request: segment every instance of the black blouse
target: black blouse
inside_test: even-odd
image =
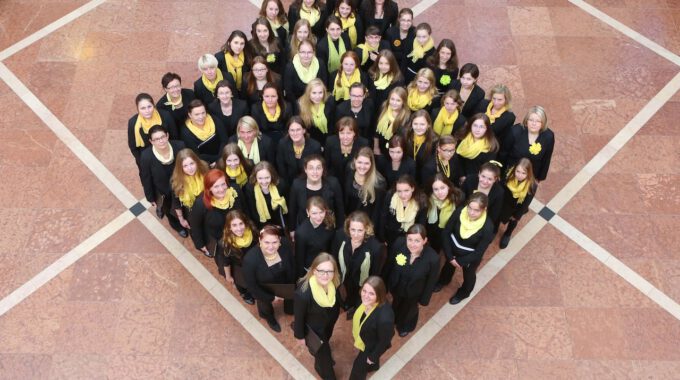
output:
[[[316,195],[321,196],[327,202],[329,209],[333,211],[337,226],[343,225],[345,216],[344,212],[343,197],[342,189],[337,179],[331,176],[326,176],[322,181],[322,186],[320,190],[316,191],[308,190],[306,178],[298,178],[293,181],[290,191],[289,202],[289,229],[293,232],[306,218],[306,213],[305,209],[307,200],[310,196]]]
[[[168,164],[161,163],[156,157],[151,147],[149,147],[142,152],[140,170],[140,176],[145,196],[148,202],[157,202],[156,198],[158,194],[165,196],[167,202],[171,202],[172,192],[170,185],[170,179],[175,166],[174,160]],[[179,151],[185,147],[183,141],[172,140],[168,142],[172,148],[175,159]]]
[[[400,166],[397,170],[393,170],[390,155],[380,155],[376,156],[376,166],[385,179],[386,179],[388,188],[393,188],[397,180],[403,175],[407,174],[416,179],[416,162],[411,158],[404,154]]]
[[[140,147],[136,147],[135,130],[135,125],[139,114],[135,114],[128,120],[128,146],[138,166],[140,165],[141,152],[146,148],[150,146],[149,137],[144,131],[143,128],[140,128],[140,133],[144,146]],[[171,140],[178,139],[179,136],[177,127],[171,114],[164,110],[158,110],[161,118],[161,124],[167,129]]]
[[[337,121],[344,117],[351,117],[356,120],[360,135],[368,139],[372,138],[375,131],[374,123],[376,116],[374,113],[374,103],[369,99],[364,99],[361,110],[356,114],[352,109],[350,100],[343,101],[336,106],[336,113],[335,120]]]
[[[226,213],[233,209],[244,210],[243,203],[243,196],[241,192],[238,188],[233,188],[237,192],[237,196],[232,207],[225,210],[214,207],[210,209],[206,208],[203,199],[203,193],[198,194],[189,217],[189,224],[191,225],[190,234],[196,248],[200,249],[204,247],[211,241],[215,242],[220,240],[223,235],[223,231],[225,223]]]
[[[308,217],[306,220],[299,225],[295,231],[295,248],[296,274],[299,278],[305,275],[315,257],[320,253],[325,252],[330,252],[331,244],[334,234],[334,230],[322,224],[314,228]]]
[[[442,244],[447,260],[450,261],[455,258],[459,265],[466,267],[481,261],[484,254],[489,245],[493,240],[495,234],[491,220],[488,218],[481,229],[464,240],[460,235],[460,216],[463,206],[455,210],[444,229],[442,236]]]
[[[166,94],[162,95],[157,102],[156,107],[170,113],[175,121],[175,125],[183,125],[187,117],[188,113],[188,104],[196,98],[193,90],[184,88],[181,89],[182,103],[182,107],[174,109],[172,105],[168,101]]]
[[[555,140],[553,132],[549,129],[540,132],[535,142],[541,145],[541,150],[536,154],[531,153],[527,128],[520,124],[517,124],[512,127],[511,131],[507,136],[506,140],[503,144],[503,151],[500,158],[506,168],[514,167],[520,158],[527,158],[532,162],[535,178],[540,181],[545,180],[550,166]]]
[[[292,60],[287,63],[284,70],[283,83],[286,100],[292,104],[295,104],[299,98],[304,94],[307,84],[300,79],[300,77],[295,69]],[[328,70],[325,61],[319,60],[319,68],[316,77],[321,80],[328,86]]]

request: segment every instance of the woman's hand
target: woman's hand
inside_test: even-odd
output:
[[[367,364],[372,365],[374,364],[368,357],[367,360]]]
[[[178,218],[181,226],[185,228],[186,229],[190,229],[190,226],[187,220],[183,218]]]
[[[456,268],[460,269],[461,267],[461,265],[454,259],[449,262]]]
[[[276,296],[275,295],[274,300],[273,302],[275,303],[282,302],[283,300],[283,298]]]
[[[303,346],[305,346],[306,342],[305,344],[305,340],[304,338],[302,339],[297,339],[298,345]]]
[[[294,234],[295,236],[295,231],[291,231],[290,234],[290,238],[293,243],[295,241]]]
[[[199,250],[205,254],[205,255],[209,255],[209,252],[205,246],[199,249]]]
[[[234,286],[235,286],[235,282],[233,277],[231,275],[227,274],[225,276],[226,282]],[[229,270],[228,266],[225,270]]]

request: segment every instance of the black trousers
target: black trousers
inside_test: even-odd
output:
[[[368,356],[362,351],[357,356],[354,360],[349,380],[365,380],[369,372],[375,371],[379,369],[379,363],[368,364],[367,361]]]
[[[360,287],[356,281],[355,283],[355,279],[349,279],[349,281],[346,281],[344,284],[347,295],[346,296],[345,304],[349,307],[358,307],[361,301],[360,294]]]
[[[333,367],[334,365],[331,353],[330,345],[327,339],[321,346],[314,357],[314,367],[316,371],[321,378],[325,380],[335,380],[336,378]]]
[[[461,298],[465,298],[469,297],[475,286],[476,280],[476,271],[481,262],[482,261],[472,263],[468,266],[463,266],[463,282],[460,287],[457,291],[455,295]],[[452,269],[452,277],[456,268],[449,263],[447,263]]]
[[[259,316],[269,321],[276,321],[273,304],[274,303],[257,299],[256,299],[256,304]],[[293,306],[293,299],[289,300],[284,300],[284,312],[289,315],[293,315],[294,311]]]
[[[163,215],[167,217],[169,224],[174,231],[180,231],[184,229],[184,228],[180,223],[175,210],[172,209],[172,194],[163,196],[157,195],[156,200],[157,207],[161,206],[161,211]]]
[[[403,297],[393,294],[393,299],[392,306],[395,317],[395,326],[398,332],[410,332],[414,331],[417,323],[419,314],[418,297]]]

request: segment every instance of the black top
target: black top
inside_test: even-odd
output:
[[[217,67],[225,73],[229,73],[231,75],[227,67],[226,59],[225,54],[227,53],[223,50],[215,53],[214,55],[217,59],[218,65]],[[250,58],[249,56],[250,52],[246,45],[243,52],[244,54],[245,61],[242,67],[242,79],[245,80],[247,74],[250,70]],[[234,80],[233,84],[236,85],[235,77],[231,76]],[[239,93],[239,97],[241,97]]]
[[[463,176],[462,169],[460,164],[456,155],[453,155],[451,159],[448,162],[448,176],[441,162],[438,158],[438,154],[435,152],[424,164],[419,172],[419,183],[423,185],[430,184],[437,173],[443,173],[455,186],[459,186],[459,178]]]
[[[389,244],[393,243],[398,237],[403,235],[407,232],[402,229],[402,223],[396,220],[396,211],[390,209],[390,205],[392,197],[395,193],[393,190],[387,193],[384,200],[384,204],[382,209],[380,227],[378,233],[379,238]],[[420,207],[415,218],[414,224],[420,224],[425,225],[427,221],[427,207]]]
[[[264,222],[260,221],[260,217],[257,211],[257,207],[254,190],[254,186],[259,186],[258,184],[254,185],[249,183],[244,186],[243,192],[246,198],[246,202],[248,207],[248,217],[255,223],[258,228],[262,228],[264,225],[271,224],[278,225],[282,227],[285,226],[285,215],[280,208],[273,210],[271,204],[271,194],[263,194],[270,217],[270,218]],[[287,193],[285,187],[281,182],[277,187],[279,195],[287,199]]]
[[[320,253],[325,252],[330,252],[331,244],[334,234],[334,230],[329,228],[322,224],[314,228],[308,217],[306,220],[299,225],[295,231],[295,251],[296,271],[297,277],[301,277],[305,275],[315,257]]]
[[[178,108],[174,109],[172,105],[168,101],[166,94],[162,95],[158,100],[156,105],[157,109],[166,111],[170,113],[175,121],[175,125],[182,125],[186,119],[188,114],[188,104],[196,98],[193,90],[184,88],[181,89],[182,102],[182,106]]]
[[[469,159],[464,157],[458,153],[455,154],[462,170],[461,175],[468,177],[472,176],[476,177],[480,169],[481,165],[490,161],[495,160],[497,156],[497,152],[491,151],[487,152],[481,152],[474,158]]]
[[[370,53],[368,52],[364,56],[364,50],[358,46],[353,50],[359,58],[360,63],[363,62],[360,67],[363,71],[368,72],[369,68],[374,64],[375,60],[372,58]],[[375,56],[381,51],[390,48],[390,44],[385,40],[381,39],[379,43],[378,49],[374,52]]]
[[[297,339],[301,339],[305,338],[308,328],[315,332],[320,339],[326,342],[331,338],[334,326],[339,316],[340,293],[336,290],[335,304],[331,307],[322,307],[314,300],[310,286],[308,284],[306,289],[298,288],[295,293],[294,304],[294,324],[293,322],[294,335]],[[328,286],[333,286],[333,282],[329,282]]]
[[[200,99],[206,106],[210,104],[215,98],[216,100],[216,95],[211,92],[202,82],[202,75],[194,83],[194,91],[196,99]],[[232,75],[228,72],[222,71],[223,79],[229,81],[236,89],[236,83]],[[235,97],[238,94],[234,94]]]
[[[426,245],[423,249],[419,257],[412,263],[410,263],[411,253],[406,244],[406,238],[402,237],[395,241],[386,264],[390,266],[389,277],[387,284],[389,290],[393,295],[408,298],[418,298],[418,302],[424,306],[428,305],[436,283],[439,276],[439,257],[435,251],[430,247]]]
[[[500,220],[503,222],[507,222],[512,217],[518,221],[522,216],[528,212],[529,206],[533,199],[538,185],[534,183],[531,189],[530,189],[522,203],[517,203],[518,199],[513,197],[512,191],[508,189],[507,185],[502,186],[504,191],[502,206],[500,214]]]
[[[259,245],[258,237],[256,235],[256,231],[253,231],[253,237],[250,245],[246,247],[240,248],[234,246],[228,245],[223,245],[219,251],[217,252],[216,257],[220,263],[222,267],[237,266],[242,266],[245,254]],[[246,287],[246,283],[239,283],[238,286]]]
[[[180,136],[186,145],[186,147],[191,149],[198,154],[201,159],[209,163],[217,162],[223,148],[227,144],[228,138],[226,129],[219,118],[212,118],[215,125],[215,134],[204,141],[195,136],[186,125],[181,126],[180,131]]]
[[[333,72],[329,74],[328,83],[329,92],[334,100],[335,98],[333,92],[335,88],[337,79],[337,75],[340,70]],[[359,81],[365,85],[367,89],[370,81],[368,74],[359,68],[360,77]],[[335,101],[339,103],[343,101],[342,97],[341,99]],[[348,99],[343,100],[349,100],[349,96]]]
[[[410,83],[415,77],[418,71],[423,68],[427,67],[427,60],[431,55],[436,53],[435,46],[425,52],[423,58],[417,59],[414,63],[412,57],[407,57],[413,50],[413,46],[415,42],[415,39],[411,39],[404,52],[404,56],[401,69],[405,79],[405,83]]]
[[[373,103],[376,107],[376,112],[380,109],[384,102],[388,100],[388,96],[393,89],[397,87],[404,87],[405,85],[402,79],[394,81],[384,89],[380,90],[375,87],[375,82],[369,78],[369,84],[368,88],[371,99],[373,99]],[[377,119],[378,115],[373,115],[373,119]]]
[[[368,145],[368,141],[364,138],[360,136],[356,137],[352,146],[352,149],[349,155],[345,156],[342,151],[338,135],[330,135],[326,140],[324,151],[324,153],[328,174],[344,181],[344,174],[348,165],[355,156],[359,149]]]
[[[511,111],[505,111],[491,123],[491,127],[499,143],[501,144],[507,139],[507,135],[511,130],[514,123],[516,119],[516,115]],[[484,99],[479,104],[479,109],[476,111],[479,113],[485,113],[490,102],[490,100]]]
[[[387,188],[393,188],[396,182],[402,175],[407,174],[416,179],[416,162],[411,158],[404,154],[400,166],[396,171],[392,169],[392,164],[390,156],[385,154],[376,156],[376,166],[387,182]]]
[[[283,83],[286,100],[292,104],[295,104],[299,98],[304,94],[307,84],[303,82],[295,69],[292,60],[286,64],[283,77]],[[324,84],[328,84],[328,70],[325,61],[319,60],[319,68],[316,77],[324,82]]]
[[[292,140],[287,136],[279,142],[276,153],[276,164],[279,177],[284,179],[288,183],[292,183],[294,179],[298,177],[304,171],[303,162],[305,157],[314,154],[322,154],[320,143],[313,139],[309,138],[305,138],[305,143],[300,159],[296,158]]]
[[[458,76],[458,68],[454,68],[453,70],[443,69],[428,64],[427,67],[433,70],[435,76],[435,80],[437,89],[440,96],[444,94],[447,91],[453,88],[453,84]]]
[[[394,54],[399,67],[403,67],[406,56],[411,51],[407,51],[407,47],[412,45],[412,43],[415,38],[415,27],[412,26],[408,31],[406,38],[402,39],[399,25],[397,24],[387,29],[384,38],[390,44],[390,48]]]
[[[327,121],[327,133],[324,133],[315,125],[312,119],[312,125],[307,126],[307,131],[311,138],[321,143],[325,141],[327,137],[336,134],[335,123],[336,106],[333,97],[329,96],[324,103],[324,114]],[[299,114],[300,105],[298,101],[296,109],[296,115]]]
[[[366,319],[361,327],[360,336],[365,345],[364,352],[373,363],[379,363],[380,358],[385,351],[391,347],[391,341],[394,334],[394,313],[390,303],[386,303],[377,307]]]
[[[285,134],[287,123],[292,114],[292,106],[286,102],[277,121],[269,121],[265,114],[261,103],[255,104],[251,107],[251,115],[256,121],[261,132],[266,135],[274,141],[279,141]]]
[[[470,94],[462,107],[461,114],[467,119],[471,118],[474,114],[478,112],[480,106],[480,102],[484,101],[485,92],[479,85],[475,84]],[[460,81],[456,80],[453,84],[453,88],[457,90],[460,93],[462,85]]]
[[[503,202],[504,194],[503,187],[499,182],[495,182],[492,186],[489,192],[488,197],[487,214],[496,229],[498,228]],[[478,175],[471,175],[466,178],[461,187],[467,198],[468,198],[477,190],[479,183],[479,179]]]
[[[195,201],[189,216],[189,223],[191,227],[190,234],[196,248],[200,249],[206,246],[209,241],[218,241],[222,238],[226,214],[231,210],[235,209],[244,210],[243,203],[243,196],[241,192],[238,188],[233,188],[237,192],[237,196],[232,207],[225,210],[214,207],[207,209],[203,200],[203,192],[198,195]]]
[[[260,161],[266,161],[273,164],[276,156],[275,148],[272,141],[269,137],[265,135],[261,135],[258,139],[258,149],[260,157]],[[238,135],[233,135],[228,139],[229,143],[238,143]],[[245,158],[247,159],[245,150],[243,153]],[[255,163],[250,160],[253,165],[257,163]]]
[[[354,118],[356,120],[360,135],[368,139],[372,139],[374,132],[375,126],[373,125],[376,117],[374,113],[374,103],[369,99],[364,99],[361,110],[357,113],[352,110],[350,100],[344,101],[340,103],[336,106],[336,113],[335,120],[337,121],[346,116]]]
[[[329,208],[335,214],[336,225],[340,226],[343,225],[345,216],[344,212],[343,195],[341,187],[337,179],[331,176],[326,176],[322,181],[322,186],[320,190],[316,191],[308,190],[306,186],[306,178],[298,178],[293,181],[290,191],[289,202],[289,230],[294,230],[307,219],[305,210],[307,199],[314,195],[321,196],[327,203]]]
[[[214,119],[219,119],[222,125],[223,125],[228,136],[234,136],[236,133],[236,128],[240,118],[249,114],[249,107],[245,101],[237,98],[232,98],[232,113],[228,116],[223,114],[219,99],[215,99],[208,107],[208,112],[212,115]]]
[[[282,41],[286,41],[287,33],[282,26],[277,29],[277,33],[283,30],[283,37],[280,33],[274,40],[273,44],[275,44],[277,48],[278,52],[268,52],[265,48],[260,49],[254,44],[255,39],[252,39],[248,42],[247,47],[249,51],[249,56],[253,58],[256,56],[261,56],[267,60],[267,67],[277,74],[281,74],[285,63],[285,49]],[[252,66],[252,59],[248,66]]]
[[[351,238],[341,228],[336,231],[331,250],[332,255],[336,258],[339,267],[342,272],[342,267],[340,263],[341,257],[345,264],[345,272],[338,274],[345,283],[352,283],[357,286],[361,286],[360,280],[361,270],[361,266],[368,258],[370,265],[368,275],[371,276],[380,274],[382,244],[374,237],[369,237],[358,247],[354,250],[352,250]]]
[[[142,150],[150,145],[148,133],[147,135],[142,128],[140,128],[140,133],[144,146],[140,147],[136,147],[135,130],[135,125],[139,114],[135,114],[128,120],[128,146],[138,166],[140,165],[140,159]],[[167,129],[171,140],[177,139],[179,136],[175,122],[171,114],[164,110],[158,109],[161,119],[161,124]]]
[[[377,26],[381,35],[385,35],[386,30],[397,23],[398,11],[398,5],[394,2],[385,3],[383,11],[383,17],[380,19],[376,19],[374,9],[368,1],[363,1],[359,8],[359,15],[361,16],[363,25],[366,29],[370,26]]]
[[[150,202],[156,202],[156,196],[160,194],[166,197],[168,202],[171,202],[172,192],[170,184],[170,179],[175,166],[175,158],[180,150],[186,147],[182,141],[172,140],[169,143],[173,151],[173,159],[170,163],[166,164],[161,163],[156,157],[153,152],[152,147],[147,148],[142,152],[140,162],[140,176],[146,199]]]
[[[375,200],[371,203],[364,204],[360,198],[359,193],[359,185],[355,182],[354,177],[355,172],[349,168],[346,171],[344,183],[343,183],[345,211],[346,215],[348,215],[354,211],[363,211],[367,213],[374,225],[378,225],[380,221],[380,214],[382,211],[386,190],[384,182],[375,188]]]
[[[494,234],[492,222],[488,218],[481,229],[464,240],[460,235],[460,216],[463,206],[455,210],[444,229],[442,236],[442,244],[447,260],[450,261],[455,258],[459,265],[464,267],[468,267],[472,264],[480,262],[487,248],[494,238]]]
[[[512,128],[510,133],[508,133],[506,141],[503,142],[503,151],[500,156],[500,159],[503,163],[505,168],[513,167],[518,162],[520,158],[529,158],[533,166],[533,170],[535,178],[540,181],[545,180],[549,169],[555,141],[553,132],[549,129],[539,133],[535,143],[539,143],[541,147],[540,151],[536,154],[532,154],[529,149],[530,147],[527,128],[520,124],[516,124]]]
[[[454,122],[452,130],[450,134],[454,136],[465,127],[466,119],[460,112],[457,118]],[[433,125],[439,114],[441,110],[441,106],[433,107],[430,114]]]
[[[278,251],[281,261],[271,266],[267,265],[260,247],[256,246],[247,253],[243,261],[243,273],[248,290],[252,294],[255,299],[265,302],[272,302],[275,296],[269,290],[264,288],[263,285],[268,284],[294,284],[295,278],[293,256],[290,242],[285,238],[281,240],[281,246]]]
[[[331,70],[329,66],[329,59],[330,53],[329,40],[325,34],[323,37],[319,38],[316,47],[316,56],[320,61],[326,62],[326,67],[329,72],[335,70]],[[340,58],[344,52],[340,52],[340,47],[339,43],[341,39],[344,43],[345,51],[352,51],[352,49],[349,37],[345,34],[341,34],[340,39],[336,41],[332,41],[338,51],[338,57]]]
[[[320,14],[320,18],[312,27],[312,32],[318,39],[322,38],[325,34],[325,22],[328,15],[327,9],[325,5],[319,5]],[[295,4],[291,4],[288,11],[288,18],[289,26],[291,33],[295,25],[300,18],[300,10]]]

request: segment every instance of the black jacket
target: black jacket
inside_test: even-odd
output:
[[[402,159],[400,167],[396,171],[392,169],[392,165],[391,158],[385,154],[376,156],[376,166],[387,182],[387,188],[392,188],[400,176],[407,174],[416,179],[416,162],[405,154]]]
[[[553,132],[549,129],[541,132],[536,140],[541,146],[541,150],[535,155],[529,151],[530,146],[528,138],[528,130],[522,124],[515,124],[512,128],[506,139],[502,144],[503,150],[499,157],[505,168],[513,167],[518,162],[520,158],[527,158],[532,162],[535,178],[540,181],[545,180],[550,166],[555,140]]]
[[[390,303],[385,303],[376,308],[366,319],[361,327],[360,336],[365,345],[364,352],[373,363],[379,363],[380,358],[387,349],[391,348],[391,341],[394,334],[394,313]]]
[[[309,284],[303,291],[302,286],[296,290],[294,301],[294,321],[293,326],[295,339],[303,339],[306,335],[308,329],[314,331],[322,340],[327,342],[330,338],[339,315],[339,308],[340,294],[336,290],[335,304],[331,307],[322,307],[314,300]],[[327,286],[333,286],[332,281]]]
[[[415,27],[412,26],[408,31],[406,38],[401,39],[401,34],[398,24],[387,29],[384,35],[384,39],[390,44],[390,48],[394,54],[398,64],[403,68],[404,60],[406,59],[406,55],[410,53],[410,51],[407,51],[407,47],[412,46],[412,43],[415,37]]]
[[[336,107],[336,111],[335,120],[337,121],[346,116],[354,118],[356,120],[360,135],[368,139],[372,140],[373,135],[375,132],[375,128],[374,123],[376,118],[374,105],[375,103],[369,99],[364,99],[361,110],[355,114],[351,108],[351,104],[349,100],[339,103]]]
[[[230,137],[235,135],[237,124],[240,118],[249,114],[250,110],[246,102],[245,101],[234,97],[232,100],[232,111],[231,115],[227,116],[222,113],[222,111],[219,99],[215,99],[207,108],[208,112],[212,115],[214,119],[219,119],[227,134]]]
[[[357,286],[361,286],[360,282],[361,266],[366,259],[366,253],[370,260],[369,276],[380,274],[382,245],[375,237],[370,237],[363,242],[356,250],[352,251],[351,239],[345,232],[343,228],[339,228],[336,232],[332,244],[331,253],[335,258],[341,271],[338,275],[341,276],[342,283],[351,282]],[[340,263],[341,255],[345,264],[345,270],[343,273]]]
[[[256,121],[261,132],[266,135],[274,141],[279,141],[286,133],[286,125],[292,114],[292,106],[286,102],[277,121],[270,122],[265,115],[261,102],[260,104],[254,104],[251,108],[251,115]]]
[[[283,83],[286,100],[292,104],[296,103],[300,96],[304,94],[307,84],[302,81],[296,71],[292,62],[287,63],[284,70]],[[319,60],[319,68],[316,77],[324,82],[324,84],[328,85],[328,70],[325,61]]]
[[[146,199],[150,202],[156,202],[157,195],[161,195],[165,196],[167,202],[171,202],[172,192],[170,184],[170,179],[175,166],[174,158],[172,162],[166,165],[160,162],[155,156],[151,147],[149,147],[142,152],[140,163],[140,176]],[[179,151],[185,147],[183,141],[171,140],[169,143],[173,150],[173,154],[175,158]]]
[[[489,245],[493,241],[494,235],[492,221],[488,218],[481,229],[466,239],[463,239],[460,235],[460,214],[464,208],[460,207],[455,210],[444,229],[442,236],[442,244],[447,260],[450,261],[455,258],[459,265],[466,267],[481,261],[484,254]]]
[[[196,248],[200,249],[206,246],[210,241],[218,241],[222,238],[226,215],[230,210],[235,209],[244,210],[243,203],[243,195],[239,189],[235,187],[237,194],[235,201],[231,209],[224,210],[214,207],[207,209],[203,200],[203,193],[199,194],[196,199],[189,217],[189,223],[191,227],[190,234]]]
[[[267,289],[262,285],[269,284],[293,284],[295,280],[294,261],[290,243],[285,237],[281,242],[281,246],[278,251],[282,261],[272,266],[268,266],[264,258],[261,248],[257,246],[249,251],[245,256],[243,263],[243,273],[248,290],[253,296],[256,299],[263,302],[272,302],[275,296]]]
[[[210,138],[204,141],[195,136],[186,125],[183,125],[180,130],[180,136],[186,147],[191,149],[198,154],[201,159],[209,163],[216,162],[218,159],[224,146],[227,144],[228,138],[227,132],[220,119],[216,118],[212,118],[215,125],[215,134]]]
[[[268,210],[271,218],[265,222],[261,222],[257,209],[254,190],[254,186],[260,186],[248,183],[244,186],[243,190],[246,200],[248,210],[247,211],[248,217],[260,228],[267,224],[274,224],[282,227],[285,226],[286,214],[283,214],[282,210],[279,208],[272,210],[271,201],[271,196],[268,194],[262,194],[264,195]],[[284,184],[280,181],[277,187],[280,196],[288,199],[287,192]]]
[[[516,119],[516,115],[511,111],[506,111],[497,117],[491,125],[491,127],[499,143],[502,145],[507,138],[507,136],[511,131]],[[490,100],[484,100],[480,101],[477,113],[485,113],[490,102]]]
[[[143,129],[140,129],[140,134],[145,146],[141,147],[137,147],[136,144],[135,133],[134,129],[137,120],[138,114],[134,114],[128,121],[128,145],[131,152],[135,159],[136,164],[140,166],[141,151],[150,146],[149,137],[144,131]],[[161,117],[162,125],[167,128],[170,140],[178,139],[179,135],[175,122],[171,114],[164,110],[159,109],[158,111]]]
[[[328,174],[340,179],[342,178],[344,183],[344,174],[348,164],[352,161],[359,149],[365,146],[369,146],[367,140],[361,136],[357,136],[352,147],[351,153],[346,158],[342,153],[340,142],[338,135],[328,136],[325,144],[324,153]]]
[[[181,88],[182,103],[182,107],[173,110],[171,103],[167,105],[168,101],[165,93],[158,100],[156,106],[158,110],[163,110],[171,114],[175,122],[175,125],[178,126],[183,125],[187,117],[188,113],[188,104],[196,98],[193,90],[185,88]]]
[[[487,213],[489,218],[496,229],[498,228],[502,208],[504,195],[503,186],[499,182],[495,182],[492,186],[489,192],[488,197]],[[466,178],[461,187],[467,198],[468,198],[477,190],[479,183],[479,175],[471,175]]]
[[[274,164],[276,155],[275,147],[271,139],[267,135],[263,135],[258,138],[258,149],[260,157],[260,161],[266,161],[270,163]],[[238,135],[232,135],[227,142],[232,143],[238,143]],[[253,165],[257,164],[250,160]],[[245,152],[243,152],[244,156],[245,158]]]
[[[325,62],[327,70],[330,72],[336,70],[331,70],[329,66],[329,59],[330,53],[329,40],[326,34],[319,39],[316,46],[316,57],[321,61]],[[345,34],[341,34],[340,38],[337,42],[337,44],[333,42],[338,50],[338,57],[342,56],[344,52],[339,51],[340,45],[339,41],[342,40],[343,44],[344,42],[345,51],[352,51],[352,49],[349,37]]]
[[[194,83],[194,92],[196,99],[201,100],[206,107],[216,99],[216,95],[211,92],[202,82],[202,77],[199,77]],[[236,89],[236,84],[234,79],[230,73],[222,70],[223,79],[230,82]],[[235,97],[239,94],[234,94]]]
[[[303,277],[306,273],[305,268],[309,269],[312,262],[319,253],[326,252],[330,252],[331,244],[334,234],[334,230],[329,228],[322,224],[315,229],[308,218],[300,224],[295,231],[295,251],[296,271],[297,277]]]
[[[463,105],[461,110],[461,114],[467,119],[471,118],[476,113],[477,113],[481,103],[484,99],[485,95],[485,92],[479,85],[475,84],[468,98]],[[462,85],[460,81],[456,80],[453,84],[453,88],[457,90],[460,93]]]
[[[311,138],[305,138],[305,143],[300,159],[296,158],[292,140],[286,136],[278,144],[276,155],[276,165],[279,177],[284,179],[288,183],[292,183],[303,171],[303,161],[305,157],[314,154],[322,154],[320,143]]]
[[[418,298],[418,302],[423,306],[427,306],[429,302],[439,275],[439,257],[435,251],[430,247],[426,245],[420,255],[412,264],[410,263],[411,253],[407,247],[405,237],[400,237],[394,244],[387,260],[386,265],[392,268],[387,272],[390,273],[387,283],[389,291],[394,295],[406,298]]]
[[[330,210],[333,210],[337,226],[343,225],[345,216],[344,214],[343,195],[342,190],[338,181],[335,177],[328,176],[323,179],[322,188],[318,191],[312,192],[306,188],[306,178],[298,178],[294,180],[290,190],[289,203],[289,229],[292,231],[306,219],[306,213],[305,209],[307,200],[311,193],[321,196],[327,203]]]

